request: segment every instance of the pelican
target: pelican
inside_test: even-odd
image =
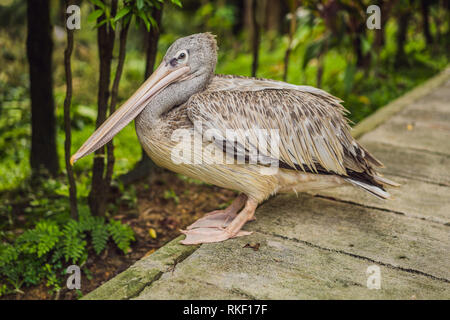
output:
[[[247,221],[253,220],[257,206],[272,195],[279,193],[294,193],[311,191],[348,184],[361,188],[382,199],[389,199],[389,194],[385,189],[385,185],[398,186],[395,182],[382,177],[374,168],[384,166],[351,136],[345,108],[341,104],[341,100],[322,90],[308,86],[300,86],[273,80],[230,75],[216,75],[217,47],[215,36],[209,33],[200,33],[178,39],[168,49],[160,65],[135,93],[96,130],[71,158],[71,164],[105,145],[122,129],[134,119],[138,138],[145,151],[155,163],[172,171],[221,187],[240,191],[237,197],[226,209],[210,212],[180,232],[187,236],[181,243],[188,245],[223,241],[232,238],[252,234],[241,229]]]

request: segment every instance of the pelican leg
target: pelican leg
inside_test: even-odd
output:
[[[220,227],[214,227],[210,228],[204,227],[186,230],[181,230],[182,233],[186,235],[186,238],[179,243],[181,243],[186,245],[219,242],[232,238],[242,236],[249,235],[253,232],[241,231],[241,229],[247,221],[253,220],[255,211],[258,204],[254,199],[248,199],[245,204],[245,206],[226,228]]]
[[[224,228],[228,226],[233,219],[237,216],[237,212],[243,207],[248,197],[244,194],[241,194],[235,199],[233,201],[226,209],[222,210],[216,210],[205,214],[205,216],[199,219],[192,224],[187,227],[187,230],[198,228]]]

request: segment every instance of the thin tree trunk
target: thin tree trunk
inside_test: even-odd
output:
[[[144,77],[144,81],[150,76],[154,69],[157,53],[157,47],[159,39],[162,15],[163,9],[162,3],[160,9],[156,9],[152,12],[152,16],[157,24],[157,28],[152,27],[148,33],[147,31],[145,35],[146,51],[146,65]],[[121,176],[120,175],[120,179],[125,185],[133,183],[145,177],[150,176],[157,167],[155,163],[150,159],[143,148],[141,148],[142,155],[139,161],[132,170]]]
[[[450,26],[447,26],[447,28],[446,32],[444,36],[444,43],[445,47],[444,47],[446,54],[447,52],[447,57],[450,57]],[[444,11],[445,13],[446,11],[446,17],[447,21],[450,21],[450,0],[444,0],[442,4]],[[448,22],[449,23],[450,25],[450,22]]]
[[[429,22],[429,7],[430,3],[429,1],[421,0],[421,10],[423,26],[423,30],[424,36],[426,40],[427,45],[432,45],[433,43],[433,38],[431,34]]]
[[[356,66],[359,68],[367,68],[370,64],[370,55],[366,54],[363,53],[362,42],[361,37],[365,37],[366,29],[365,23],[362,23],[358,25],[356,32],[353,36],[353,42],[354,50],[356,57]]]
[[[29,63],[30,79],[31,117],[31,145],[30,162],[33,176],[37,176],[41,174],[43,169],[53,176],[58,175],[59,167],[56,143],[56,127],[55,110],[53,94],[52,61],[53,42],[52,41],[52,28],[50,20],[50,7],[49,0],[28,0],[27,3],[27,55]]]
[[[289,36],[288,47],[285,53],[284,62],[284,68],[283,81],[286,81],[287,79],[289,63],[289,59],[292,49],[292,44],[294,36],[296,29],[296,23],[297,21],[296,16],[296,12],[298,5],[298,0],[292,0],[291,2],[290,0],[291,10],[291,18],[289,32]]]
[[[442,41],[441,34],[441,28],[442,22],[441,18],[442,16],[441,14],[437,14],[435,15],[434,15],[433,19],[435,23],[436,29],[436,34],[435,41],[438,46],[441,44],[441,39]],[[444,5],[443,4],[444,0],[440,0],[438,4],[438,8],[439,8]]]
[[[253,0],[247,0],[243,1],[243,9],[244,11],[242,15],[243,21],[244,30],[247,30],[249,36],[249,40],[251,39],[252,29],[253,28],[252,21],[252,4]]]
[[[116,108],[118,95],[119,85],[123,70],[125,60],[126,52],[126,46],[129,28],[131,19],[126,23],[122,24],[122,28],[120,32],[119,41],[119,50],[118,63],[114,80],[111,92],[111,99],[110,103],[109,114],[112,115]],[[115,161],[113,139],[107,145],[107,164],[105,180],[105,186],[109,189],[112,178],[113,170]]]
[[[265,10],[265,27],[266,31],[269,31],[280,32],[280,23],[282,15],[281,14],[281,9],[282,1],[269,1],[266,3]]]
[[[252,72],[251,70],[252,77],[256,77],[258,67],[259,59],[260,34],[260,31],[257,19],[257,1],[255,0],[249,0],[251,1],[252,25],[252,58],[253,56],[252,65]]]
[[[398,66],[405,65],[407,64],[405,51],[404,50],[404,45],[406,41],[407,36],[407,32],[409,21],[411,14],[410,10],[403,12],[400,16],[398,20],[398,29],[396,37],[397,45],[397,50],[395,58],[395,65]]]
[[[384,45],[385,45],[385,27],[388,20],[391,14],[391,12],[394,6],[397,1],[395,0],[379,0],[378,3],[381,9],[381,22],[380,29],[375,30],[375,36],[374,47],[376,52],[379,53]]]
[[[64,61],[66,81],[66,96],[64,102],[64,119],[65,141],[65,163],[69,185],[70,209],[71,217],[76,220],[78,219],[77,198],[76,184],[75,181],[72,167],[70,163],[71,149],[71,127],[70,110],[72,95],[72,82],[71,61],[71,57],[73,49],[73,30],[68,29],[66,25],[67,41],[67,46],[64,52]],[[64,10],[71,4],[70,0],[66,0]]]
[[[151,75],[154,69],[157,53],[157,48],[160,35],[160,31],[162,15],[163,6],[161,3],[161,8],[153,10],[152,16],[157,23],[157,27],[151,28],[149,32],[147,32],[146,36],[147,40],[146,45],[147,43],[146,54],[146,65],[144,79],[145,80]]]
[[[317,88],[321,88],[322,84],[323,75],[324,71],[324,58],[327,52],[328,48],[328,40],[326,40],[323,48],[319,54],[318,59],[318,67],[316,77],[316,84]]]
[[[98,94],[98,113],[96,123],[96,129],[106,120],[108,106],[110,78],[114,44],[115,32],[107,23],[99,27],[97,32],[99,56],[100,60],[100,72]],[[103,147],[95,152],[92,179],[91,190],[89,196],[89,205],[93,215],[103,216],[106,211],[107,200],[109,192],[109,187],[105,183],[104,175],[105,167],[105,148]],[[111,16],[115,16],[117,7],[117,0],[112,0]],[[98,19],[98,23],[105,18],[103,15]]]

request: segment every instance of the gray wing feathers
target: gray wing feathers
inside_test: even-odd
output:
[[[277,89],[296,90],[302,92],[308,92],[321,97],[326,100],[335,104],[339,104],[342,100],[320,89],[314,87],[302,85],[296,85],[280,81],[261,78],[253,78],[241,76],[229,75],[215,75],[206,90],[209,91],[259,91],[269,89]]]
[[[240,135],[240,139],[245,138],[246,129],[252,136],[253,129],[278,130],[279,136],[279,149],[278,160],[282,161],[294,168],[308,169],[317,172],[318,167],[337,174],[347,175],[347,168],[360,172],[367,171],[371,165],[380,166],[380,162],[368,154],[352,137],[349,132],[350,128],[344,115],[346,111],[340,104],[338,99],[319,89],[305,86],[296,86],[277,81],[239,77],[216,76],[210,85],[206,90],[191,97],[187,102],[188,116],[192,122],[201,122],[203,129],[214,129],[225,141],[227,129],[232,129]],[[274,154],[269,147],[263,157],[271,156]],[[258,148],[250,143],[248,148],[253,149]],[[256,141],[254,137],[246,140]],[[242,146],[238,152],[244,152]],[[271,141],[267,141],[268,148]]]

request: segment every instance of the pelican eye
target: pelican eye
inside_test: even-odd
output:
[[[183,50],[179,51],[176,55],[176,57],[179,62],[185,62],[183,61],[187,60],[188,56],[188,52],[186,50]]]

